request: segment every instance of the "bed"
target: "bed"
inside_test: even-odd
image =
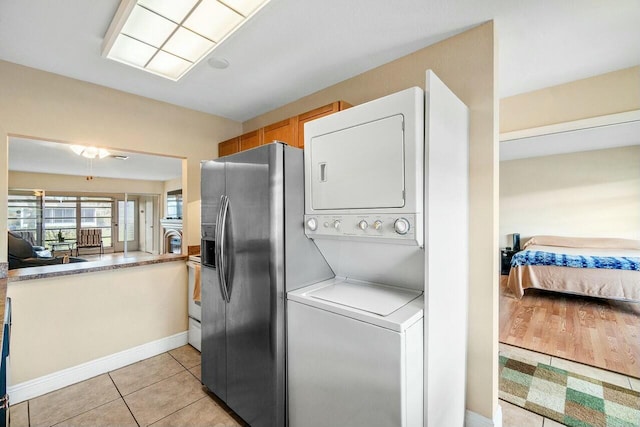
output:
[[[640,240],[601,238],[580,238],[553,236],[534,236],[524,244],[523,250],[513,255],[507,286],[517,298],[522,298],[525,289],[531,288],[610,299],[640,302]]]

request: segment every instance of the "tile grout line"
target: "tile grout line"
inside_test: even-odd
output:
[[[124,398],[124,397],[111,376],[111,372],[112,372],[114,371],[112,371],[108,372],[109,377],[114,385],[127,409],[131,415],[134,420],[134,421],[138,427],[140,427],[140,424],[135,416],[131,410],[128,404]]]
[[[126,396],[130,396],[143,390],[158,384],[159,383],[168,379],[184,373],[185,371],[193,376],[194,375],[181,365],[183,367],[183,371],[178,372],[169,376],[159,381],[155,382],[135,391],[128,394]],[[124,396],[122,398],[129,411],[132,415],[134,419],[139,427],[141,426],[137,419],[129,407]],[[202,399],[197,399],[196,401],[192,402],[187,405],[188,406]],[[152,424],[156,423],[161,420],[159,419],[153,422]],[[183,407],[174,412],[174,413],[183,408]],[[203,398],[208,396],[205,395]],[[166,415],[168,416],[172,414]],[[164,417],[160,419],[166,418]]]
[[[189,368],[181,362],[174,356],[168,350],[167,354],[168,354],[178,363],[184,368],[187,370],[194,368]],[[196,365],[193,367],[197,366],[199,365]]]
[[[211,399],[211,396],[209,396],[209,389],[207,389],[206,388],[201,379],[197,377],[196,376],[191,370],[197,366],[202,366],[202,360],[199,365],[196,365],[191,368],[188,368],[181,362],[172,354],[168,351],[169,356],[173,357],[175,360],[177,362],[189,372],[196,380],[200,381],[200,385],[201,384],[203,389],[206,389],[205,392],[205,396],[195,401],[186,406],[185,407],[185,408],[192,405],[201,400],[207,398]],[[218,404],[214,399],[213,404],[219,407],[228,415],[235,420],[235,418],[231,415],[230,410],[231,409],[226,409]],[[156,423],[160,421],[159,419]],[[168,414],[167,417],[169,416]]]
[[[29,421],[29,427],[31,424],[30,403],[31,401],[56,392],[65,389],[72,387],[76,385],[81,384],[99,377],[106,374],[101,374],[77,383],[72,384],[62,388],[28,400],[27,399],[28,405],[27,405]],[[50,426],[58,425],[73,418],[84,414],[105,405],[113,402],[119,398],[115,398],[115,399],[108,401],[76,414],[66,419],[61,420]],[[114,386],[120,396],[119,390]],[[110,380],[112,378],[109,376]]]
[[[124,396],[122,398],[127,397],[139,392],[140,391],[155,385],[168,379],[178,375],[184,373],[185,371],[190,373],[189,371],[185,369],[184,371],[181,371],[173,374],[163,379],[147,385]]]
[[[195,404],[201,400],[209,397],[205,395],[206,396],[201,397],[201,398],[194,401],[181,408],[180,408],[173,412],[160,419],[153,422],[153,423],[148,426],[151,427],[155,424],[169,417],[186,408]]]
[[[129,396],[137,392],[146,388],[154,385],[165,380],[181,373],[185,371],[189,372],[190,371],[183,366],[183,365],[178,362],[178,363],[183,370],[172,374],[167,377],[164,378],[151,383],[139,389],[133,391],[125,395],[121,394],[119,388],[118,391],[124,399],[124,397]],[[139,363],[143,361],[149,359],[145,359],[143,360],[135,363]],[[112,377],[112,380],[115,384],[115,382]],[[116,371],[111,371],[108,373],[114,372]],[[131,365],[126,365],[128,366],[132,366],[133,364]]]
[[[53,427],[57,426],[71,419],[87,413],[118,400],[120,398],[117,398],[99,405],[87,410],[74,415],[66,419],[60,421],[55,424],[51,425]]]
[[[521,407],[505,400],[501,398],[498,398],[499,402],[504,402],[509,403],[509,404],[514,406],[520,410],[524,411],[531,414],[539,416],[542,418],[542,425],[539,427],[544,427],[544,421],[546,418],[542,416],[541,415],[527,409],[528,408]]]

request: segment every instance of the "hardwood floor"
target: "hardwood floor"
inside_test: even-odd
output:
[[[507,276],[501,276],[499,331],[500,342],[567,359],[640,378],[640,304],[561,294],[536,290],[527,290],[521,300],[514,298],[506,287]]]

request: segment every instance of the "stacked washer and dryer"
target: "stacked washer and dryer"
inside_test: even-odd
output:
[[[287,293],[287,358],[289,426],[307,427],[334,425],[363,426],[463,426],[465,395],[468,265],[467,259],[468,111],[462,102],[429,70],[425,90],[414,87],[309,123],[305,127],[305,233],[314,242],[335,274],[333,278]],[[440,261],[454,246],[460,257],[454,270]]]

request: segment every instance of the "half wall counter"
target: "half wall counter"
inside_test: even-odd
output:
[[[10,270],[8,274],[7,295],[12,301],[12,323],[10,381],[8,391],[12,405],[20,402],[153,356],[187,344],[188,333],[187,296],[188,276],[186,255],[166,254],[162,255],[136,254],[129,257],[106,257],[94,261]]]

